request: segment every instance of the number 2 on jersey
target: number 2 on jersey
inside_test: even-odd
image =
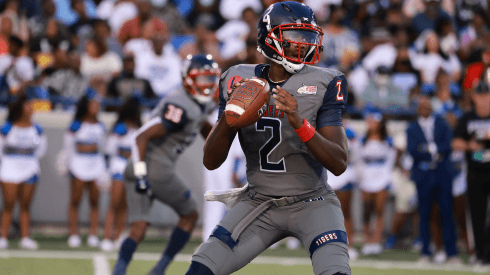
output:
[[[286,172],[286,170],[284,158],[277,162],[269,162],[269,156],[272,152],[280,143],[282,139],[281,132],[281,122],[279,119],[271,118],[261,118],[256,124],[256,131],[261,132],[266,131],[266,127],[267,128],[271,129],[272,135],[270,139],[263,145],[259,151],[260,159],[260,167],[261,171],[276,172]]]

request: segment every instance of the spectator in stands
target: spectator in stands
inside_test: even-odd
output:
[[[386,11],[386,24],[389,26],[408,26],[410,23],[410,19],[403,12],[402,8],[403,4],[403,0],[392,0],[387,10]]]
[[[417,112],[418,116],[417,120],[411,123],[407,129],[407,150],[414,160],[411,173],[412,180],[416,183],[419,205],[420,229],[420,233],[423,243],[420,262],[425,263],[430,262],[430,230],[429,226],[431,218],[432,203],[436,200],[441,211],[441,218],[443,226],[444,240],[448,263],[461,263],[460,259],[457,257],[455,229],[453,219],[452,186],[453,177],[452,166],[450,161],[452,132],[450,128],[442,118],[433,115],[429,97],[424,96],[420,96],[419,99]]]
[[[3,17],[1,18],[0,19],[0,56],[6,55],[9,51],[8,39],[12,34],[12,21],[7,17]]]
[[[28,24],[29,29],[31,38],[37,38],[43,35],[49,20],[54,19],[57,25],[59,31],[61,35],[64,39],[68,39],[68,31],[65,25],[61,22],[54,18],[55,13],[56,11],[56,7],[53,0],[41,0],[41,14],[33,17],[29,19]]]
[[[482,47],[485,43],[483,38],[490,32],[490,19],[487,15],[483,10],[473,10],[473,18],[466,27],[462,28],[459,34],[461,42],[461,47],[465,56],[469,56],[475,49]]]
[[[111,134],[107,137],[106,153],[110,158],[110,171],[112,179],[110,205],[106,215],[104,230],[104,238],[100,246],[102,251],[109,252],[118,247],[126,237],[121,235],[125,227],[127,210],[126,198],[123,173],[126,167],[127,161],[130,157],[132,140],[134,134],[142,125],[140,114],[139,101],[135,96],[127,99],[125,103],[118,112],[118,118],[112,130]],[[115,224],[117,229],[113,230]],[[116,240],[116,244],[112,243]]]
[[[420,71],[422,82],[428,84],[434,84],[438,72],[441,68],[448,73],[453,81],[458,81],[461,75],[462,66],[457,56],[453,53],[448,55],[441,51],[439,39],[436,33],[431,31],[427,31],[420,36],[415,43],[419,50],[419,54],[414,54],[411,60],[414,68]]]
[[[382,66],[378,68],[378,69],[374,79],[370,80],[366,88],[358,99],[358,103],[363,107],[367,105],[373,105],[379,108],[388,108],[395,111],[400,107],[409,107],[409,95],[405,94],[402,90],[397,87],[393,81],[391,75],[391,71],[386,67]]]
[[[67,54],[73,47],[69,40],[64,37],[60,31],[58,22],[54,18],[50,18],[46,24],[46,28],[43,33],[43,35],[35,38],[31,40],[30,49],[31,55],[36,64],[38,68],[43,69],[50,67],[57,68],[62,67],[62,64],[60,64]]]
[[[98,4],[96,12],[98,18],[102,20],[107,20],[112,32],[112,36],[116,37],[119,33],[121,26],[127,21],[138,15],[138,10],[133,0],[121,0],[117,1],[109,0],[103,0]]]
[[[107,92],[107,96],[117,98],[125,99],[129,98],[133,96],[142,96],[146,98],[157,98],[148,80],[136,77],[134,73],[135,67],[135,63],[133,55],[126,55],[123,60],[123,71],[119,75],[112,79],[108,86]]]
[[[472,54],[472,58],[470,59],[466,68],[466,73],[463,80],[463,91],[467,92],[471,91],[479,82],[482,77],[485,73],[484,73],[490,66],[490,34],[487,34],[482,41],[484,41],[484,45],[475,49],[475,50]],[[469,92],[465,94],[470,94]]]
[[[404,96],[408,96],[411,103],[413,100],[413,96],[417,93],[420,82],[420,76],[418,71],[413,68],[409,55],[409,49],[406,47],[399,47],[397,55],[393,68],[393,72],[391,78],[393,84],[401,90],[404,94]]]
[[[152,50],[144,52],[135,56],[135,76],[149,81],[155,94],[159,97],[163,97],[178,87],[182,84],[181,69],[181,61],[180,56],[176,53],[171,44],[167,43],[167,34],[160,32],[159,33],[155,33],[152,39]]]
[[[242,16],[244,10],[248,7],[252,7],[257,14],[262,13],[264,7],[260,0],[241,1],[239,0],[221,0],[219,4],[219,9],[221,16],[227,20],[231,20],[238,19]],[[266,8],[271,4],[265,5],[265,9]]]
[[[455,137],[452,143],[452,149],[465,152],[467,164],[467,176],[469,204],[471,217],[476,254],[470,258],[470,262],[488,264],[490,263],[490,230],[486,223],[487,218],[490,216],[488,209],[488,197],[490,193],[490,181],[488,175],[490,167],[490,82],[490,73],[483,77],[477,85],[471,92],[471,96],[474,106],[474,110],[467,113],[461,118],[455,131]]]
[[[122,63],[121,58],[117,54],[113,52],[108,50],[107,46],[105,41],[100,38],[96,37],[91,37],[87,42],[85,46],[85,53],[81,57],[80,71],[83,76],[89,78],[96,76],[102,78],[107,81],[119,73],[122,69]]]
[[[346,15],[346,10],[341,6],[333,5],[329,5],[330,14],[326,25],[322,27],[324,34],[323,39],[324,51],[322,55],[321,66],[337,69],[340,69],[339,66],[342,60],[346,54],[354,54],[360,52],[358,35],[351,29],[343,25],[343,22]]]
[[[29,35],[27,21],[25,15],[19,13],[20,4],[19,0],[7,0],[2,3],[4,6],[3,12],[0,14],[0,18],[7,17],[11,20],[12,24],[12,34],[20,38],[23,42],[27,42]]]
[[[469,0],[455,0],[455,14],[456,24],[459,29],[463,29],[469,25],[478,13],[488,11],[489,5],[488,1],[484,0],[475,0],[477,1]]]
[[[122,48],[118,41],[117,41],[115,37],[111,36],[111,30],[107,22],[102,20],[94,20],[93,29],[94,27],[94,36],[100,39],[105,41],[107,45],[109,51],[111,51],[117,54],[121,57],[123,56]]]
[[[45,70],[43,74],[43,79],[42,81],[43,85],[49,88],[51,94],[66,97],[78,101],[82,96],[89,84],[89,79],[83,76],[80,72],[80,57],[76,51],[73,51],[68,54],[65,64],[57,70]]]
[[[20,218],[19,216],[21,235],[20,248],[34,250],[38,250],[38,243],[29,237],[30,233],[30,207],[39,178],[40,168],[39,159],[43,157],[46,152],[47,144],[47,139],[41,127],[32,121],[33,110],[32,105],[33,93],[28,97],[22,93],[9,107],[9,112],[6,123],[0,128],[0,142],[1,160],[0,179],[2,188],[3,200],[4,205],[1,217],[0,244],[0,249],[7,249],[9,244],[7,239],[9,234],[15,202],[19,201],[20,207]]]
[[[461,93],[457,84],[451,83],[450,77],[444,70],[440,69],[437,75],[436,80],[436,90],[435,95],[432,99],[431,104],[435,114],[441,116],[445,119],[452,129],[455,129],[457,124],[458,119],[463,115],[463,111],[456,102],[453,98],[459,97]]]
[[[445,11],[441,9],[440,4],[440,0],[424,0],[425,4],[425,11],[417,15],[413,18],[412,24],[416,33],[421,34],[425,30],[435,30],[437,21],[444,18],[451,20],[451,17]]]
[[[23,90],[28,84],[28,83],[34,79],[34,65],[31,58],[25,55],[26,49],[22,40],[15,36],[9,37],[9,54],[4,56],[0,57],[0,74],[3,78],[3,83],[6,84],[11,94],[16,94],[19,90]]]
[[[56,18],[62,22],[66,25],[69,26],[73,24],[77,21],[78,17],[77,12],[72,9],[71,4],[71,0],[55,0],[56,10],[56,15],[55,13]],[[95,4],[93,0],[83,0],[85,7],[87,13],[89,18],[95,18],[96,14],[95,13],[96,8]]]
[[[147,21],[153,22],[155,32],[167,32],[167,27],[166,23],[155,17],[151,15],[152,10],[152,6],[148,1],[144,0],[136,0],[138,11],[138,15],[132,19],[124,23],[119,32],[118,36],[119,42],[123,45],[132,38],[136,38],[141,37],[142,33],[142,29]]]
[[[166,23],[168,31],[173,35],[184,34],[191,34],[191,30],[188,22],[184,18],[182,12],[181,14],[174,4],[181,3],[185,3],[185,1],[168,1],[164,2],[160,1],[153,1],[153,14],[161,20]],[[200,13],[195,14],[197,20],[201,16],[209,17],[212,20],[216,20],[215,24],[219,26],[223,23],[221,18],[218,13],[218,19],[216,16],[217,11],[218,10],[214,11],[214,4],[210,1],[206,1],[205,6],[201,6],[201,1],[194,1],[194,10],[198,9]],[[155,4],[160,2],[162,4],[158,5]],[[213,14],[208,14],[211,12],[216,12]],[[203,7],[203,9],[199,8]]]
[[[75,36],[76,44],[80,53],[83,52],[84,47],[87,40],[94,35],[94,31],[93,26],[94,28],[95,19],[89,18],[86,12],[85,7],[84,0],[71,0],[71,8],[77,13],[78,17],[74,23],[70,25],[69,30],[72,36]]]
[[[353,237],[355,233],[351,209],[353,189],[359,184],[359,176],[356,168],[359,160],[359,140],[354,131],[348,125],[346,120],[343,120],[348,140],[349,156],[349,162],[346,171],[341,175],[337,177],[327,170],[328,183],[335,192],[340,202],[344,216],[345,226],[347,234],[349,238],[349,244],[348,251],[350,260],[358,259],[359,253],[353,246],[354,242]]]
[[[362,199],[364,207],[363,222],[363,228],[365,241],[361,251],[362,255],[378,255],[382,253],[383,247],[381,244],[383,233],[385,213],[385,205],[389,195],[388,191],[392,182],[392,178],[391,174],[394,168],[397,152],[393,145],[393,140],[388,135],[386,127],[386,121],[381,112],[375,108],[366,108],[365,115],[365,119],[367,126],[367,131],[366,135],[361,141],[359,152],[359,158],[358,167],[360,175],[360,188],[362,191]],[[375,231],[371,230],[371,214],[376,214]]]
[[[83,192],[87,188],[89,192],[89,200],[90,210],[89,221],[90,225],[89,230],[89,235],[87,242],[90,247],[98,247],[100,242],[97,236],[97,232],[99,221],[99,191],[96,181],[104,174],[106,167],[104,157],[101,150],[105,142],[105,130],[104,125],[97,120],[100,102],[102,98],[94,89],[88,88],[84,96],[78,101],[76,113],[73,121],[70,127],[64,136],[63,147],[57,158],[57,169],[61,175],[65,175],[69,173],[71,181],[70,202],[68,208],[69,236],[68,243],[69,247],[73,248],[81,246],[81,239],[79,235],[78,220],[78,211]]]

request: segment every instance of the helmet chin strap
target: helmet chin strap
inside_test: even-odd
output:
[[[295,74],[299,72],[304,66],[304,64],[296,64],[289,61],[285,58],[280,57],[283,60],[279,60],[275,58],[271,58],[267,56],[263,50],[259,47],[258,48],[259,52],[267,58],[272,61],[283,66],[283,67],[288,73]]]

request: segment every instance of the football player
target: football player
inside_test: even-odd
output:
[[[152,118],[136,132],[131,152],[131,160],[126,167],[124,178],[126,184],[129,222],[131,226],[129,237],[122,243],[113,274],[125,274],[127,266],[138,244],[143,240],[150,221],[150,212],[152,204],[155,199],[167,204],[181,217],[172,233],[168,244],[160,260],[148,274],[162,274],[176,254],[182,249],[187,242],[198,218],[195,200],[191,197],[190,190],[174,172],[175,163],[182,151],[190,145],[199,132],[205,139],[212,127],[206,120],[207,116],[213,109],[212,96],[218,88],[218,82],[221,72],[217,64],[210,55],[188,56],[183,65],[183,86],[162,99],[152,113]]]
[[[323,31],[318,26],[313,12],[307,5],[289,1],[273,4],[265,11],[258,24],[258,50],[271,61],[269,65],[236,65],[223,73],[220,80],[220,119],[207,138],[204,148],[204,165],[209,169],[217,169],[226,159],[230,145],[237,133],[246,158],[248,187],[243,189],[244,194],[216,227],[207,242],[201,245],[194,255],[187,274],[209,275],[230,274],[243,267],[272,244],[288,236],[296,237],[304,244],[312,261],[314,274],[333,275],[350,274],[347,236],[340,204],[333,190],[327,183],[325,168],[337,176],[343,173],[347,166],[348,147],[346,135],[342,125],[341,112],[347,100],[347,85],[345,76],[339,71],[309,66],[319,61],[322,50]],[[238,129],[230,127],[222,116],[231,92],[241,83],[237,80],[247,80],[254,77],[267,79],[271,88],[271,100],[265,115],[253,125]]]

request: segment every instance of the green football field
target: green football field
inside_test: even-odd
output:
[[[0,251],[0,274],[29,275],[33,274],[46,275],[71,274],[76,275],[83,274],[106,275],[110,274],[118,252],[106,253],[83,246],[79,249],[68,249],[66,245],[66,238],[37,238],[42,249],[38,251],[26,251],[18,250],[16,241],[10,241],[11,250]],[[416,252],[404,249],[385,251],[381,256],[361,257],[358,261],[351,261],[352,274],[369,275],[373,274],[382,275],[398,275],[402,274],[413,275],[433,275],[452,274],[457,275],[490,274],[490,268],[476,267],[465,265],[452,266],[427,264],[421,265],[414,261],[419,257]],[[234,274],[241,275],[263,275],[314,274],[309,259],[304,249],[299,249],[295,251],[288,251],[283,244],[280,248],[273,250],[267,250],[251,263]],[[128,269],[128,274],[146,274],[158,259],[166,243],[166,239],[154,239],[144,242],[140,245]],[[191,240],[181,253],[170,266],[166,274],[185,274],[190,262],[191,255],[199,245],[199,240]],[[462,255],[462,259],[468,259]]]

